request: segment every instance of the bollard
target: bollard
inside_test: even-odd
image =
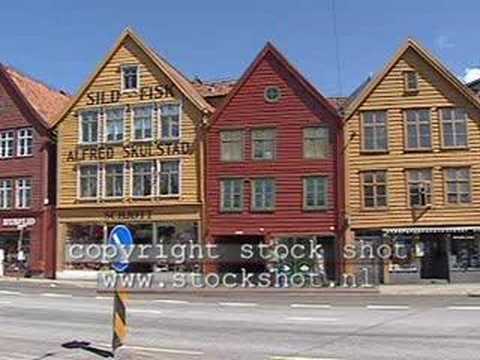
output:
[[[125,344],[125,339],[127,335],[127,323],[126,312],[127,292],[123,291],[116,290],[114,296],[114,303],[113,326],[113,331],[112,350],[114,354],[117,349]]]

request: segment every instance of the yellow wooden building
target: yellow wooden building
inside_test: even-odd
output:
[[[58,187],[57,212],[58,220],[57,273],[59,277],[68,276],[72,270],[98,269],[98,265],[70,265],[65,259],[66,244],[83,243],[104,243],[112,226],[119,223],[126,224],[135,232],[136,241],[144,243],[169,242],[197,242],[201,236],[202,208],[204,194],[203,169],[204,144],[201,135],[202,129],[213,109],[198,92],[189,80],[146,44],[131,30],[127,28],[115,45],[58,119]]]
[[[412,282],[437,280],[450,281],[470,281],[480,279],[480,104],[474,93],[465,86],[438,60],[414,40],[408,40],[381,73],[363,87],[347,107],[345,119],[346,169],[346,238],[349,245],[357,250],[355,260],[346,263],[363,264],[364,270],[378,275],[382,282]],[[371,259],[369,250],[378,249],[381,244],[388,244],[390,248],[384,247]],[[352,260],[352,252],[345,257]]]

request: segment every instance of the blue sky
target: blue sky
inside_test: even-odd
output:
[[[125,27],[130,25],[153,47],[189,76],[198,76],[205,79],[239,77],[267,40],[272,40],[283,53],[326,95],[348,94],[371,73],[378,72],[407,37],[412,36],[428,48],[461,78],[467,69],[480,68],[480,44],[477,27],[480,4],[477,0],[434,0],[430,1],[412,0],[393,1],[381,0],[335,0],[340,54],[341,82],[337,81],[337,67],[333,26],[332,0],[208,0],[142,1],[106,0],[59,1],[51,0],[34,1],[16,0],[2,2],[0,25],[2,36],[0,43],[0,61],[14,66],[55,87],[75,92],[105,55]],[[480,70],[470,70],[469,76],[480,74]]]

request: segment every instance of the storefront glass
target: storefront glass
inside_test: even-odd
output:
[[[476,239],[472,236],[473,237],[462,239],[452,239],[451,242],[450,265],[451,269],[456,270],[466,271],[471,270],[480,270],[480,240],[477,235]]]

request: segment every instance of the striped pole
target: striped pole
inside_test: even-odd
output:
[[[128,297],[127,292],[119,290],[115,290],[114,297],[114,303],[113,326],[113,332],[112,349],[114,353],[117,348],[124,345],[127,334],[128,326],[127,328],[126,308],[126,304]]]

